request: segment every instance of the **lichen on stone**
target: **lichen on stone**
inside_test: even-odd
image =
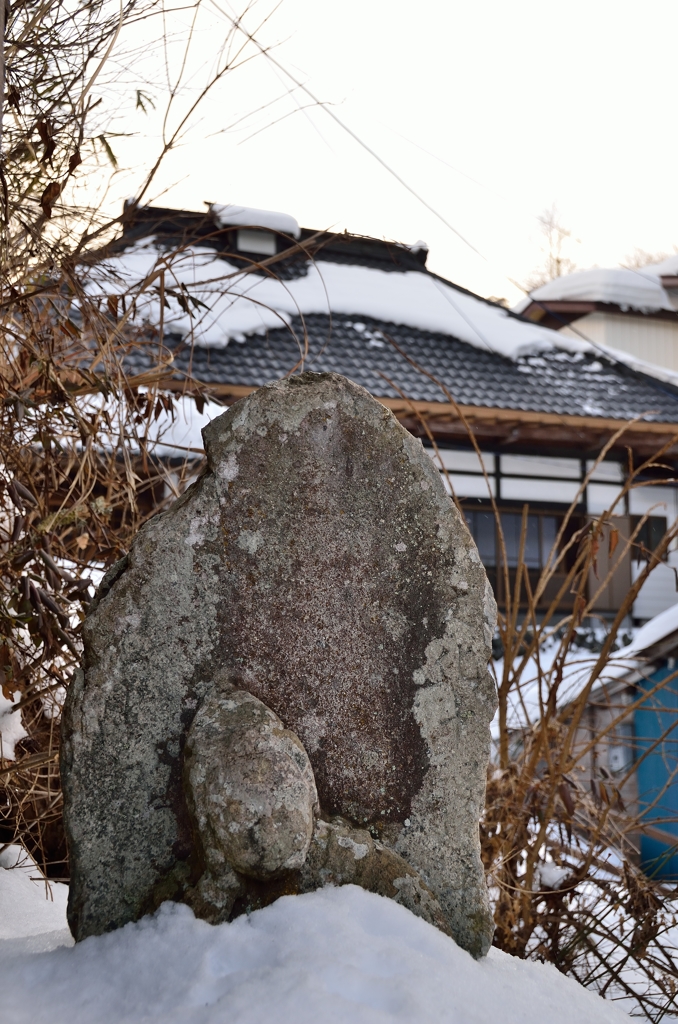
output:
[[[120,926],[155,908],[162,899],[184,899],[209,920],[223,920],[281,895],[344,879],[421,907],[477,957],[490,947],[492,924],[478,836],[496,695],[487,667],[496,611],[473,540],[421,444],[363,389],[339,375],[304,373],[261,388],[211,422],[204,432],[208,470],[171,508],[142,527],[123,563],[109,573],[84,627],[84,677],[69,693],[63,719],[62,772],[71,867],[69,922],[77,939]],[[227,689],[241,693],[229,711]]]

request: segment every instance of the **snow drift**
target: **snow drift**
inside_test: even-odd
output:
[[[12,1024],[245,1024],[384,1024],[401,1021],[410,1024],[547,1024],[619,1024],[628,1018],[619,1009],[564,977],[552,965],[524,962],[493,949],[485,960],[476,962],[450,939],[397,904],[353,886],[327,888],[307,895],[284,897],[266,909],[216,927],[195,919],[188,907],[167,902],[156,915],[99,938],[91,938],[74,947],[68,931],[55,931],[56,918],[65,926],[62,893],[54,904],[44,899],[44,886],[28,881],[35,889],[23,893],[23,906],[14,903],[8,922],[6,892],[15,872],[0,870],[0,905],[6,925],[0,951],[3,1019]],[[42,914],[44,933],[10,939],[11,924],[17,936],[26,935],[22,919]]]

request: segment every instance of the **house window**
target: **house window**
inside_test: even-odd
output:
[[[640,528],[633,545],[633,560],[639,563],[647,561],[650,553],[654,551],[665,535],[667,527],[667,518],[663,516],[649,516]],[[642,516],[634,515],[631,519],[631,528],[634,533],[642,519]],[[665,552],[664,561],[668,557]]]
[[[624,722],[618,724],[608,749],[608,769],[613,774],[626,773],[633,764],[635,759],[634,754],[634,730],[632,721]]]
[[[522,512],[505,510],[499,512],[506,554],[506,565],[501,556],[501,545],[493,511],[486,507],[465,510],[465,516],[498,603],[502,608],[508,595],[515,592],[523,519]],[[530,511],[527,518],[523,559],[531,587],[533,591],[546,564],[564,520],[563,514],[536,511]],[[571,601],[571,595],[568,588],[561,590],[576,557],[576,545],[570,545],[565,555],[553,570],[540,592],[539,609],[548,608],[555,598],[558,608],[566,609]],[[562,540],[563,547],[585,523],[583,516],[570,516]],[[519,588],[521,606],[527,607],[527,590],[521,570]]]
[[[276,237],[274,233],[266,231],[249,229],[241,229],[237,231],[237,250],[245,252],[260,255],[272,256],[276,254],[277,250]]]
[[[495,518],[493,512],[475,511],[465,511],[465,517],[471,533],[476,543],[481,560],[485,567],[494,567],[496,563],[496,531]]]
[[[555,542],[558,530],[558,518],[554,515],[528,514],[523,559],[528,569],[540,569],[544,567]],[[500,563],[501,547],[494,514],[488,511],[470,510],[465,512],[466,520],[477,546],[481,560],[486,568],[495,567]],[[523,518],[521,513],[501,512],[500,517],[506,553],[506,561],[509,568],[517,568],[519,558]]]

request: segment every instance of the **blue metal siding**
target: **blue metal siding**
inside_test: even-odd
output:
[[[674,678],[651,696],[635,712],[634,720],[636,755],[638,759],[637,776],[640,814],[645,821],[655,823],[657,828],[676,837],[675,845],[645,835],[641,836],[641,865],[649,876],[674,880],[678,878],[678,678]],[[675,671],[665,664],[651,676],[638,684],[640,691],[650,691],[662,680],[674,675]]]

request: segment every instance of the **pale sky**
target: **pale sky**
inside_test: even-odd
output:
[[[201,210],[205,200],[285,211],[306,227],[352,231],[406,242],[427,241],[431,269],[476,292],[515,299],[521,295],[508,279],[523,281],[541,260],[537,215],[554,202],[573,237],[565,253],[581,267],[618,264],[637,247],[653,252],[672,252],[678,241],[676,194],[676,124],[678,5],[674,0],[571,0],[566,5],[533,0],[459,2],[455,0],[281,0],[259,0],[244,20],[251,30],[267,12],[273,14],[258,36],[274,55],[482,255],[475,253],[318,107],[300,111],[290,97],[230,128],[234,121],[282,95],[290,82],[263,57],[226,76],[193,122],[184,144],[171,154],[151,194],[158,204]],[[153,153],[163,92],[156,63],[139,53],[131,60],[120,41],[123,78],[116,88],[130,90],[140,69],[150,77],[148,91],[157,107],[147,115],[121,101],[118,129],[130,135],[113,141],[123,168],[111,188],[114,203],[134,189],[138,165]],[[208,0],[187,67],[188,91],[180,96],[178,110],[205,78],[216,45],[225,34],[225,22]],[[311,102],[299,92],[299,106]]]

